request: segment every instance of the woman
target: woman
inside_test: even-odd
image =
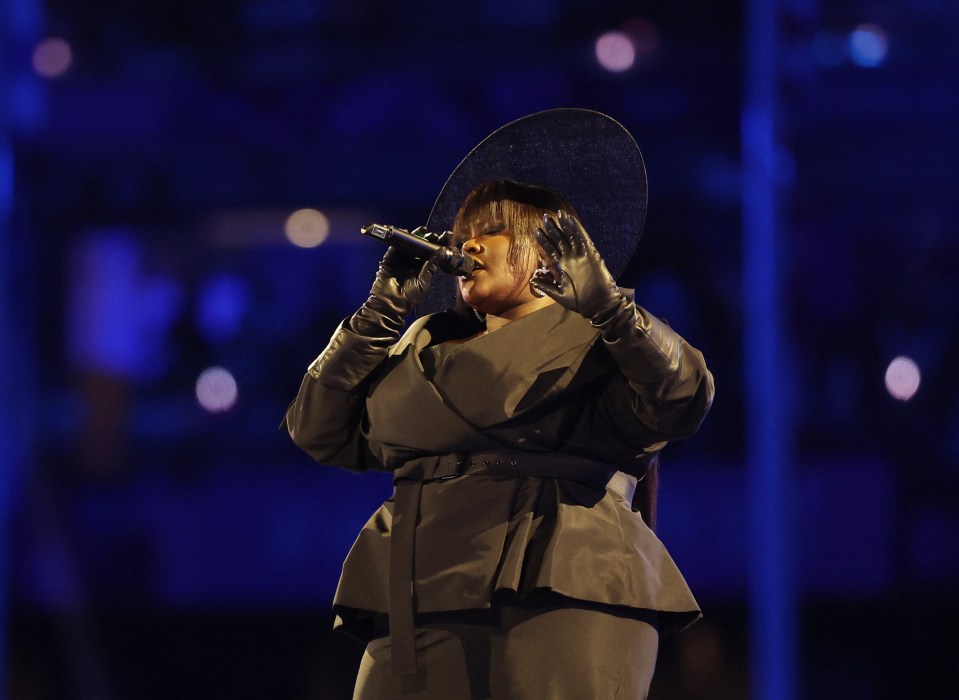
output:
[[[569,201],[556,193],[574,191],[603,231],[641,228],[645,205],[645,171],[640,158],[610,178],[586,176],[600,151],[622,166],[624,145],[638,151],[627,132],[607,117],[583,110],[553,110],[512,123],[482,143],[457,169],[435,206],[430,225],[452,223],[453,241],[478,263],[471,276],[459,282],[454,309],[421,317],[401,336],[406,316],[430,295],[436,264],[415,262],[391,249],[382,261],[368,301],[342,325],[311,367],[285,420],[293,440],[318,461],[357,470],[384,469],[394,472],[394,495],[368,521],[347,558],[334,606],[345,629],[369,641],[357,680],[354,698],[645,698],[655,664],[659,630],[684,627],[700,615],[696,603],[668,554],[632,506],[636,485],[666,442],[693,434],[710,406],[713,383],[700,354],[616,287],[614,278]],[[453,197],[462,201],[452,222],[442,220]],[[610,220],[593,214],[597,198]]]

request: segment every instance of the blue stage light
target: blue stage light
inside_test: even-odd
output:
[[[888,39],[883,29],[877,25],[869,23],[863,23],[850,33],[848,40],[849,55],[854,64],[864,67],[871,68],[880,66],[885,61],[888,50]]]

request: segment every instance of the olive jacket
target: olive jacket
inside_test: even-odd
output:
[[[391,628],[412,624],[413,614],[488,608],[499,594],[521,598],[542,589],[580,600],[659,612],[661,628],[681,628],[700,616],[697,603],[664,546],[631,506],[631,490],[666,442],[694,434],[712,403],[713,382],[701,355],[666,325],[638,306],[635,333],[609,344],[586,319],[555,304],[466,342],[452,342],[467,335],[462,318],[450,311],[419,318],[392,347],[378,347],[341,324],[324,353],[312,364],[284,420],[293,441],[317,461],[359,471],[372,469],[393,471],[395,491],[362,528],[346,560],[333,605],[342,625],[362,636],[364,620],[389,613]]]

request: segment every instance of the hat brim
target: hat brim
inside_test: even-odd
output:
[[[453,171],[437,198],[427,223],[429,231],[451,230],[456,213],[468,194],[484,182],[502,179],[543,186],[562,196],[571,203],[614,277],[620,274],[634,253],[642,232],[647,204],[647,181],[644,160],[635,140],[623,126],[609,116],[588,109],[562,108],[536,113],[516,120],[496,130],[472,150]],[[455,279],[441,274],[434,279],[430,294],[421,306],[420,312],[439,311],[452,304],[455,293]]]

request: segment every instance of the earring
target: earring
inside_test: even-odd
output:
[[[542,276],[546,276],[549,271],[547,264],[543,259],[539,259],[539,266],[532,274],[530,280],[531,281],[536,278]],[[535,297],[540,298],[544,297],[546,295],[531,284],[530,287],[530,291]]]

